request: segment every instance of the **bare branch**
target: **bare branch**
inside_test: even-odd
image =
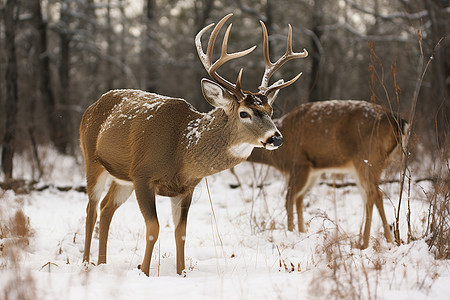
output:
[[[321,26],[321,29],[326,30],[337,30],[343,28],[358,38],[362,40],[373,41],[393,41],[397,42],[406,43],[410,41],[411,40],[407,37],[403,37],[396,35],[364,35],[366,34],[360,32],[356,29],[347,23],[344,23],[338,22],[336,23],[331,25]]]
[[[239,8],[244,12],[250,15],[254,16],[258,19],[264,21],[262,22],[267,22],[267,17],[262,14],[259,13],[259,11],[243,4],[241,0],[235,0],[236,3]]]
[[[353,8],[362,12],[366,14],[372,15],[378,18],[385,20],[389,20],[401,18],[401,19],[416,20],[421,19],[428,16],[429,14],[430,13],[426,10],[420,11],[415,13],[401,12],[395,12],[391,14],[387,15],[380,14],[374,11],[373,11],[366,9],[350,0],[344,0],[345,2]],[[445,12],[450,13],[450,8],[447,8]]]

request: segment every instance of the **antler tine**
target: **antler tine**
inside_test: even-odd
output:
[[[243,68],[241,68],[239,72],[238,77],[236,82],[235,87],[237,90],[241,90],[241,79],[243,71]]]
[[[222,18],[214,29],[212,33],[211,34],[208,44],[206,55],[208,57],[210,65],[212,65],[212,58],[214,45],[218,34],[226,21],[234,14],[230,13]]]
[[[214,29],[210,36],[207,48],[206,55],[203,51],[201,40],[202,35],[213,26],[215,25],[214,23],[210,24],[205,27],[199,32],[197,34],[195,38],[195,43],[199,57],[202,63],[207,71],[211,68],[212,64],[212,57],[214,44],[218,34],[223,25],[233,14],[231,13],[222,18]]]
[[[269,52],[268,35],[266,27],[264,23],[260,19],[260,23],[262,27],[263,31],[263,54],[265,65],[265,72],[261,83],[261,87],[268,86],[269,78],[267,77],[268,71],[269,70],[273,67],[273,63],[271,62]]]
[[[197,50],[198,55],[202,63],[206,70],[208,70],[211,66],[211,62],[208,61],[208,57],[203,51],[201,42],[201,38],[202,36],[207,30],[213,26],[214,26],[214,23],[211,24],[205,27],[199,32],[198,33],[195,38],[195,43]]]
[[[283,65],[288,61],[292,59],[299,58],[303,58],[308,56],[308,52],[303,48],[303,52],[297,53],[293,52],[292,47],[292,28],[289,24],[289,29],[287,42],[287,46],[285,54],[281,57],[274,63],[271,62],[269,53],[268,36],[267,30],[265,24],[261,21],[260,21],[263,31],[263,53],[265,64],[265,71],[259,89],[265,93],[263,94],[267,94],[275,89],[280,89],[285,87],[293,83],[300,77],[302,73],[299,74],[295,77],[289,81],[285,83],[274,84],[269,87],[269,81],[272,75]]]
[[[296,81],[302,74],[302,72],[299,73],[299,74],[287,82],[283,82],[283,80],[278,84],[275,83],[265,90],[264,94],[268,95],[271,91],[281,89],[290,85]]]
[[[243,94],[241,90],[237,88],[238,84],[240,85],[241,76],[240,78],[239,76],[236,85],[235,85],[226,80],[216,73],[216,70],[225,63],[230,60],[244,56],[248,54],[254,50],[257,46],[254,46],[246,50],[234,53],[228,54],[227,51],[227,47],[229,35],[232,25],[231,23],[227,28],[222,44],[221,55],[219,59],[213,64],[208,72],[210,76],[223,85],[230,91],[238,97],[238,99],[243,99]],[[242,71],[240,71],[240,75],[242,75]]]
[[[241,84],[242,68],[239,74],[236,84],[233,84],[216,73],[216,70],[226,62],[246,55],[253,51],[257,47],[255,46],[243,51],[228,54],[227,49],[228,39],[232,24],[229,25],[223,39],[220,58],[216,62],[212,63],[212,57],[214,44],[218,34],[223,25],[233,14],[228,14],[218,23],[211,34],[208,44],[206,55],[203,51],[201,43],[201,38],[202,34],[215,24],[211,24],[202,29],[197,35],[195,39],[196,48],[201,61],[211,78],[221,85],[236,96],[240,101],[245,97],[240,87]]]
[[[288,24],[288,28],[289,28],[288,32],[287,47],[286,54],[293,54],[292,45],[292,28],[290,24]]]

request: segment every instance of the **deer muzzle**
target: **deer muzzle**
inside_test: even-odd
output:
[[[278,132],[276,132],[273,136],[269,137],[265,143],[264,144],[264,148],[268,149],[269,150],[274,150],[281,146],[283,142],[283,138],[281,134]]]

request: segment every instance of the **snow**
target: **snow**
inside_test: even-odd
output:
[[[184,135],[187,140],[186,150],[188,149],[193,145],[197,145],[200,140],[202,133],[211,129],[214,123],[215,118],[212,114],[212,112],[208,113],[202,113],[200,117],[189,122],[185,131]]]
[[[21,208],[29,218],[32,231],[28,246],[17,255],[15,264],[0,253],[0,296],[7,290],[12,297],[21,291],[30,295],[30,299],[137,299],[316,299],[342,298],[383,299],[450,299],[450,261],[435,260],[423,238],[429,204],[424,193],[432,189],[431,182],[421,182],[411,186],[412,232],[419,240],[396,247],[384,241],[379,214],[374,209],[370,247],[363,251],[353,248],[351,244],[357,241],[362,219],[362,200],[356,187],[332,188],[324,184],[317,184],[305,198],[304,215],[307,233],[290,232],[286,230],[286,213],[284,208],[285,182],[279,173],[268,167],[243,163],[234,169],[245,186],[235,189],[230,188],[236,181],[228,170],[203,180],[196,189],[189,214],[186,241],[186,278],[176,274],[174,230],[170,199],[163,197],[156,198],[161,231],[152,256],[149,278],[136,268],[142,261],[145,245],[145,226],[133,193],[129,200],[118,209],[112,221],[108,243],[108,263],[100,266],[83,264],[84,228],[87,194],[74,191],[62,192],[54,188],[23,194],[0,190],[0,225]],[[56,162],[49,176],[42,180],[42,185],[50,182],[56,186],[84,184],[82,164],[71,158],[60,157],[56,160],[49,151],[47,159]],[[388,222],[393,223],[399,188],[396,182],[381,185]],[[95,230],[91,251],[92,262],[96,262],[98,253],[98,234]],[[401,210],[401,236],[406,240],[406,211]],[[19,176],[33,173],[18,163]],[[9,237],[0,239],[0,244],[8,245]],[[262,189],[254,185],[259,184],[265,181]]]
[[[326,101],[321,101],[315,102],[309,111],[315,116],[325,115],[324,114],[328,115],[335,114],[333,115],[345,114],[349,111],[363,109],[364,111],[364,117],[367,118],[370,116],[376,119],[380,117],[380,113],[379,108],[372,103],[366,101],[358,100],[344,100],[346,101],[338,100],[328,100]]]
[[[118,103],[112,108],[112,112],[101,126],[100,134],[101,134],[108,130],[117,123],[118,120],[122,120],[122,125],[126,124],[127,120],[131,120],[136,118],[141,115],[146,116],[146,120],[150,120],[155,112],[159,110],[168,100],[178,100],[185,101],[183,99],[164,96],[139,90],[125,89],[121,89],[117,90],[113,90],[109,92],[116,96],[122,97],[122,101]],[[105,93],[102,97],[106,95]]]

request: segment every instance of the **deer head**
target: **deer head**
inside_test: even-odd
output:
[[[227,54],[227,47],[228,39],[232,24],[228,26],[223,40],[220,57],[214,64],[212,61],[213,50],[215,41],[220,30],[224,24],[233,14],[227,14],[215,27],[210,36],[206,53],[203,50],[201,42],[201,36],[215,24],[210,24],[204,28],[196,35],[195,42],[199,57],[203,65],[210,76],[214,81],[206,79],[202,80],[202,90],[205,98],[211,105],[224,109],[228,116],[234,117],[238,120],[237,125],[246,138],[246,142],[249,146],[250,152],[252,147],[263,147],[270,150],[278,148],[282,143],[283,138],[270,119],[273,112],[272,106],[278,94],[279,90],[295,82],[301,75],[301,73],[291,80],[287,82],[280,80],[269,86],[269,81],[274,72],[280,68],[286,61],[296,58],[306,58],[308,54],[306,50],[300,53],[294,53],[292,50],[292,29],[290,25],[286,52],[275,64],[270,61],[268,47],[268,35],[264,23],[260,21],[263,30],[265,71],[260,85],[256,93],[241,90],[241,81],[243,69],[240,70],[235,84],[232,83],[225,79],[216,72],[219,67],[230,60],[241,57],[250,53],[257,47],[255,46],[243,51],[231,54]],[[248,136],[254,136],[255,130],[259,130],[266,135],[258,137],[249,143]],[[238,148],[244,148],[246,147],[235,146]],[[247,154],[248,150],[243,152]]]

